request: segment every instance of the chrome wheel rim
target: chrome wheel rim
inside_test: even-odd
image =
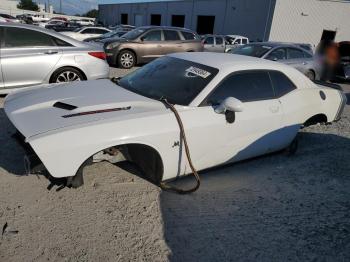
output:
[[[65,71],[58,75],[56,82],[57,83],[71,82],[76,81],[81,81],[81,79],[79,75],[74,72],[70,71]]]
[[[134,60],[133,56],[129,53],[124,53],[123,55],[122,53],[121,60],[121,64],[123,67],[127,67],[128,68],[132,66],[134,61]]]

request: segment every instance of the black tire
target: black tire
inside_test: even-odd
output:
[[[307,77],[312,81],[316,80],[315,79],[315,73],[313,71],[309,70],[309,71],[305,73],[306,78]]]
[[[136,64],[136,58],[135,54],[132,51],[126,50],[123,51],[122,50],[118,56],[118,63],[117,63],[119,68],[128,69],[129,69],[135,66]]]
[[[78,70],[74,68],[68,67],[64,67],[55,71],[50,80],[50,83],[60,83],[78,81],[82,81],[86,80],[85,76]]]

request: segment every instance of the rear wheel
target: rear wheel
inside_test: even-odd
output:
[[[82,73],[76,69],[74,68],[70,68],[66,67],[68,68],[63,68],[58,70],[53,74],[51,78],[50,83],[61,83],[68,82],[81,81],[85,80],[85,79]]]
[[[121,52],[118,57],[118,66],[121,68],[125,69],[129,69],[135,66],[136,64],[136,58],[134,53],[128,50],[125,50]]]
[[[311,80],[314,81],[315,79],[315,73],[314,72],[310,70],[311,71],[306,72],[305,75],[307,77]]]

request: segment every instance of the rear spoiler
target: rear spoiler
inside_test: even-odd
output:
[[[336,84],[323,81],[318,80],[314,80],[313,82],[318,85],[324,86],[338,90],[343,91],[342,87],[340,85]]]

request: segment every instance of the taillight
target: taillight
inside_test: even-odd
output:
[[[99,59],[106,60],[107,57],[105,52],[89,52],[88,54]]]

